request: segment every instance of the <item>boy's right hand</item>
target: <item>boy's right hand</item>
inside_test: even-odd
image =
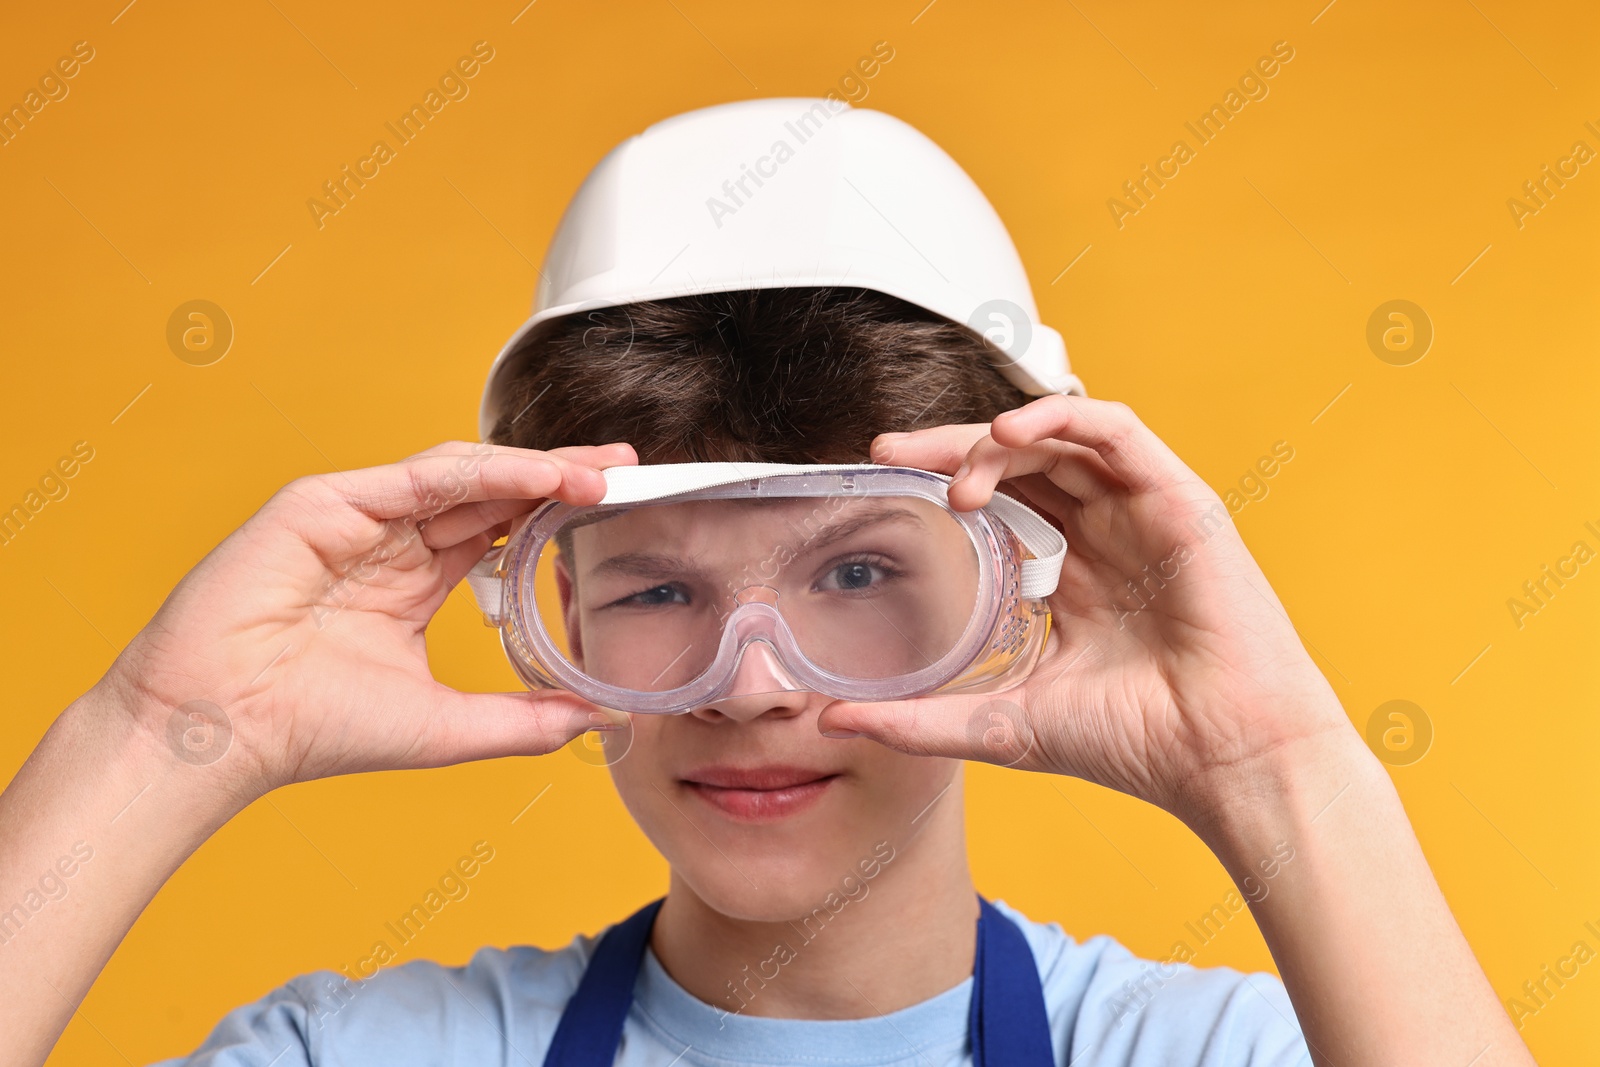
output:
[[[190,753],[190,762],[213,763],[224,789],[244,804],[280,785],[343,773],[437,766],[490,757],[547,753],[608,719],[596,706],[561,690],[490,694],[462,693],[435,680],[428,665],[425,628],[451,591],[516,519],[549,497],[576,504],[599,502],[605,490],[602,468],[639,462],[631,446],[621,443],[540,451],[449,441],[395,464],[301,478],[288,484],[181,579],[149,624],[134,637],[101,682],[147,731],[171,745],[184,736],[193,711],[195,736],[206,738],[206,717],[219,720],[209,740],[222,751]]]

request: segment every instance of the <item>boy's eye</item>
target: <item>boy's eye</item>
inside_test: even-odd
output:
[[[679,587],[669,584],[663,584],[620,599],[614,603],[620,606],[634,605],[641,606],[659,606],[672,603],[687,603],[687,597]]]
[[[884,565],[867,560],[848,560],[835,565],[825,574],[818,587],[824,591],[855,592],[871,591],[900,573]]]

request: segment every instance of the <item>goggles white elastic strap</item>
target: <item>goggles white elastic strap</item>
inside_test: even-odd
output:
[[[800,474],[862,468],[871,464],[825,464],[807,465],[727,462],[723,463],[657,464],[611,467],[604,471],[608,488],[601,504],[638,503],[776,474]],[[1024,599],[1044,598],[1056,590],[1067,547],[1063,534],[1025,504],[997,491],[985,507],[1015,533],[1035,558],[1021,562],[1020,596]],[[496,572],[503,545],[488,552],[465,578],[487,622],[498,626],[503,618],[503,582]],[[950,476],[920,471],[947,481]]]
[[[499,546],[490,550],[468,573],[465,580],[487,623],[498,627],[503,620],[502,580],[495,574],[499,558],[505,546]]]

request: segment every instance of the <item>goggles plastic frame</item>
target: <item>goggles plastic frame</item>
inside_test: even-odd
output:
[[[862,464],[816,465],[693,463],[608,468],[608,495],[596,505],[546,501],[529,514],[501,546],[490,551],[468,578],[488,625],[498,628],[506,655],[521,680],[531,688],[566,689],[599,706],[636,713],[682,713],[736,695],[733,691],[744,651],[757,641],[766,643],[777,659],[783,688],[763,692],[807,691],[854,701],[894,701],[936,692],[991,692],[1017,685],[1031,670],[1047,639],[1052,619],[1044,597],[1054,590],[1066,544],[1060,533],[1022,503],[998,492],[988,506],[964,513],[948,507],[948,476],[915,468]],[[739,597],[762,582],[754,581],[734,593],[735,607],[724,616],[716,654],[705,670],[679,688],[652,692],[615,687],[578,671],[544,623],[533,577],[545,548],[568,523],[594,514],[694,500],[774,498],[873,497],[912,496],[939,504],[966,531],[977,557],[979,573],[972,618],[949,651],[924,669],[888,678],[857,679],[826,670],[805,656],[778,605]]]

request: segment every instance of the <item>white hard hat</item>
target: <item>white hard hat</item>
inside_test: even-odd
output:
[[[504,346],[491,369],[480,411],[480,433],[486,440],[497,419],[504,387],[520,369],[509,355],[538,323],[575,312],[676,296],[779,287],[849,286],[886,293],[975,329],[1008,355],[996,368],[1028,395],[1086,392],[1069,367],[1060,333],[1041,323],[1020,257],[996,211],[959,165],[931,140],[900,119],[830,98],[756,99],[695,110],[661,121],[616,147],[593,168],[567,208],[545,257],[531,316]]]

